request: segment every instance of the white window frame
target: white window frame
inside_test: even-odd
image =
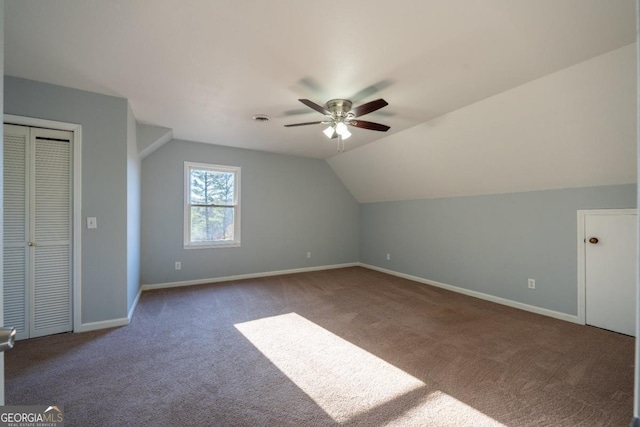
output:
[[[184,161],[184,215],[183,249],[200,249],[223,248],[237,247],[241,246],[240,231],[240,212],[241,168],[236,166],[219,165],[213,164],[191,162]],[[191,242],[191,206],[190,202],[191,186],[191,169],[201,169],[225,173],[234,173],[234,199],[233,203],[234,211],[234,240],[230,241],[217,241]]]

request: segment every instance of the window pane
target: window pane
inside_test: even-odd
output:
[[[190,204],[209,204],[230,205],[234,204],[234,188],[235,174],[232,172],[219,172],[202,169],[191,169],[190,174]]]
[[[191,242],[234,241],[234,208],[206,207],[191,207]]]
[[[239,211],[235,210],[240,208],[240,167],[200,163],[184,162],[186,175],[185,214],[185,222],[187,222],[184,235],[184,248],[234,247],[240,245],[240,224]]]

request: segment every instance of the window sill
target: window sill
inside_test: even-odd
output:
[[[231,242],[229,243],[219,243],[213,244],[209,243],[197,244],[187,244],[183,245],[183,249],[187,250],[196,249],[211,249],[234,248],[241,246],[240,242]]]

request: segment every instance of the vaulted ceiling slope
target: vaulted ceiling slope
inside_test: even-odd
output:
[[[635,0],[402,0],[387,3],[352,0],[332,9],[326,3],[291,0],[257,1],[169,0],[139,1],[117,0],[8,1],[5,8],[5,74],[127,98],[139,123],[172,129],[174,138],[327,159],[358,200],[368,201],[498,192],[585,184],[587,180],[553,177],[504,185],[504,176],[540,174],[540,161],[527,163],[522,160],[533,152],[553,158],[557,153],[565,160],[570,149],[551,142],[569,135],[573,144],[585,134],[596,134],[607,141],[616,135],[605,133],[613,126],[593,126],[574,135],[569,128],[585,123],[566,99],[582,92],[569,77],[572,92],[563,97],[564,86],[554,87],[554,76],[568,67],[585,67],[597,74],[598,58],[628,54],[635,39]],[[344,154],[336,154],[336,144],[326,139],[320,125],[284,129],[283,124],[321,120],[323,116],[296,101],[304,97],[321,104],[332,98],[351,98],[356,105],[382,97],[391,105],[364,118],[392,126],[388,133],[354,129]],[[271,116],[269,123],[252,122],[254,113]],[[593,107],[583,119],[593,118],[603,111]],[[420,165],[431,167],[430,175],[416,173]],[[535,85],[542,85],[547,97],[536,96]],[[545,172],[565,163],[544,163]],[[541,144],[531,134],[532,129],[547,140]],[[572,111],[566,122],[556,119],[567,111]],[[583,84],[601,82],[596,74]],[[483,168],[492,172],[489,179],[479,171]],[[550,137],[552,127],[564,129]],[[488,179],[486,186],[471,182]],[[585,99],[572,99],[577,106]],[[618,116],[606,109],[607,117]],[[508,101],[500,102],[503,91]]]
[[[634,43],[512,89],[328,160],[335,171],[359,202],[371,202],[504,193],[552,189],[637,183],[636,128],[637,77],[636,70],[636,47]]]

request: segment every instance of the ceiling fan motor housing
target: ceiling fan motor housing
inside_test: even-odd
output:
[[[350,100],[342,99],[332,99],[327,102],[325,107],[327,111],[329,111],[333,116],[337,118],[346,117],[348,113],[352,107],[352,103]]]

